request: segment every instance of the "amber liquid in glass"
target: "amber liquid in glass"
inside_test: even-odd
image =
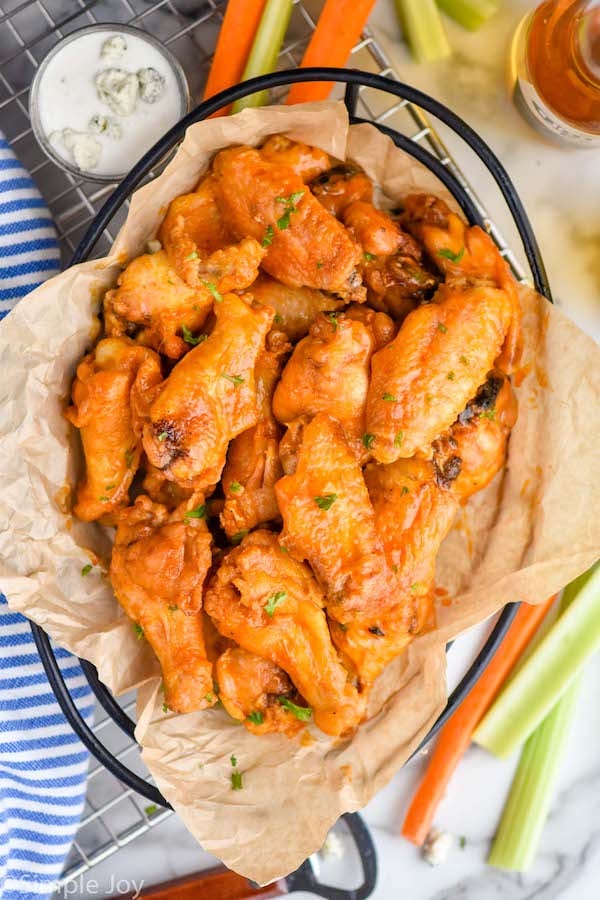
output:
[[[600,1],[592,0],[547,0],[524,19],[515,36],[511,62],[514,98],[518,108],[531,123],[548,137],[576,146],[600,149]]]

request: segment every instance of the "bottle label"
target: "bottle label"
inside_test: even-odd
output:
[[[538,129],[560,141],[567,144],[589,149],[600,148],[600,135],[591,134],[570,125],[556,115],[544,102],[533,85],[522,77],[518,77],[514,89],[514,102],[523,115]]]

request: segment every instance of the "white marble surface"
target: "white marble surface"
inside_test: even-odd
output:
[[[457,841],[444,866],[429,868],[413,847],[398,836],[404,810],[425,762],[424,755],[407,765],[369,805],[363,814],[372,827],[379,854],[380,876],[374,900],[588,900],[600,898],[600,659],[594,660],[587,672],[567,755],[535,865],[525,876],[507,873],[486,866],[485,860],[516,761],[499,762],[475,748],[467,753],[435,818],[438,826],[466,839],[464,850]],[[496,151],[516,184],[538,235],[556,298],[565,312],[597,337],[600,331],[600,160],[595,152],[570,152],[545,143],[519,118],[504,89],[508,45],[515,26],[530,4],[522,0],[502,0],[502,12],[480,32],[472,35],[448,23],[448,31],[455,53],[451,61],[420,67],[411,62],[399,39],[399,32],[391,11],[391,0],[379,0],[372,21],[384,40],[402,79],[440,98],[466,119]],[[98,881],[95,896],[108,896],[119,878],[154,883],[211,865],[214,861],[201,851],[174,816],[98,867],[69,897],[90,897],[89,878]],[[509,219],[487,177],[459,141],[448,136],[449,147],[465,168],[492,214],[517,248]],[[450,681],[454,680],[476,644],[477,636],[466,636],[450,653]]]

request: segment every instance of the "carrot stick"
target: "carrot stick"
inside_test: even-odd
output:
[[[315,30],[303,56],[301,67],[320,66],[344,66],[354,46],[358,40],[376,0],[326,0]],[[334,85],[330,81],[292,84],[287,100],[288,104],[299,103],[326,99]]]
[[[504,639],[490,663],[465,699],[442,729],[423,778],[413,797],[402,826],[402,835],[418,846],[422,845],[430,831],[433,819],[438,806],[443,797],[451,777],[471,742],[471,737],[478,723],[500,689],[504,681],[533,637],[556,597],[552,597],[539,605],[522,604]]]
[[[246,62],[267,0],[228,0],[227,6],[216,46],[211,68],[205,88],[204,95],[205,100],[219,92],[240,82]],[[224,108],[214,115],[226,115],[230,109]]]

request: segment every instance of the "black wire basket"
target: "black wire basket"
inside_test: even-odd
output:
[[[297,82],[327,81],[345,84],[345,102],[352,124],[368,122],[391,138],[395,145],[424,165],[440,180],[456,200],[470,224],[476,224],[485,229],[487,224],[471,193],[456,175],[432,152],[394,128],[356,115],[358,95],[361,87],[388,93],[428,112],[446,125],[474,151],[492,176],[508,207],[520,236],[536,289],[552,303],[552,297],[540,251],[529,220],[518,195],[506,171],[494,153],[469,125],[441,103],[415,88],[387,77],[353,69],[317,67],[282,71],[255,78],[220,93],[198,106],[176,124],[142,158],[114,191],[95,217],[74,253],[72,265],[89,259],[101,235],[135,190],[149,174],[177,145],[190,125],[206,118],[237,100],[259,91],[285,87]],[[83,743],[102,765],[125,784],[155,804],[170,807],[156,787],[123,764],[97,737],[81,716],[65,684],[48,637],[42,628],[31,622],[34,638],[50,683],[65,716]],[[288,880],[288,889],[311,890],[334,900],[361,900],[371,894],[376,878],[374,847],[358,814],[346,814],[345,818],[363,859],[364,881],[360,888],[350,891],[319,885],[309,864],[305,863]],[[415,753],[424,746],[442,727],[474,685],[495,654],[517,612],[519,603],[510,603],[504,607],[483,647],[449,698],[446,706]],[[82,668],[99,703],[122,731],[134,741],[135,724],[98,678],[95,667],[81,659]]]

